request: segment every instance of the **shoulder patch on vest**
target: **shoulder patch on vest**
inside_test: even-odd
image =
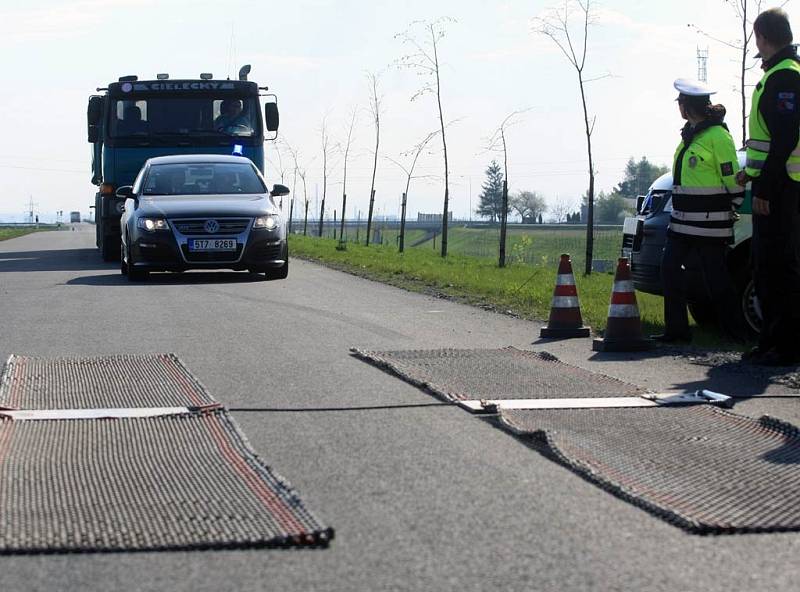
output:
[[[779,92],[777,95],[777,109],[779,113],[793,113],[796,109],[796,94],[793,92]]]
[[[720,164],[722,176],[730,176],[734,174],[733,162],[725,162]]]

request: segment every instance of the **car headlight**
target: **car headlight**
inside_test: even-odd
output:
[[[151,232],[159,230],[164,230],[168,229],[168,225],[166,220],[162,218],[148,218],[139,218],[137,224],[138,228]]]
[[[276,215],[273,214],[256,218],[254,222],[253,228],[263,228],[269,230],[274,230],[279,226],[280,222],[280,218]]]

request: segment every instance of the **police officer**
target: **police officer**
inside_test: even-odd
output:
[[[661,267],[664,296],[665,332],[652,338],[667,343],[691,340],[686,303],[685,269],[693,259],[699,261],[706,294],[714,305],[721,326],[734,338],[742,339],[734,289],[726,265],[727,245],[733,242],[734,207],[741,205],[745,193],[735,180],[739,168],[735,146],[724,120],[725,108],[721,105],[711,105],[710,95],[715,93],[701,82],[678,78],[673,85],[680,93],[677,100],[681,116],[687,121],[681,132],[681,140],[675,153],[672,172],[673,177],[672,210]]]
[[[764,365],[776,366],[793,365],[800,361],[800,202],[800,110],[797,103],[800,98],[800,60],[792,43],[792,34],[788,17],[782,9],[770,9],[758,15],[753,26],[755,39],[765,73],[753,92],[749,123],[746,169],[737,177],[741,185],[752,180],[753,224],[752,255],[755,285],[762,313],[763,325],[757,347],[742,357]]]

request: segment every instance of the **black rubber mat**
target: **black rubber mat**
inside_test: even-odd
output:
[[[637,396],[649,392],[641,387],[561,362],[549,353],[525,351],[509,347],[503,349],[375,351],[351,349],[353,354],[395,374],[413,384],[424,388],[447,401],[490,399],[524,399],[573,398]]]
[[[528,411],[502,410],[500,422],[530,444],[591,481],[667,520],[695,533],[708,534],[789,531],[800,531],[800,432],[796,427],[768,417],[753,419],[709,406],[673,408],[546,410]]]
[[[199,407],[215,404],[214,400],[184,366],[177,357],[171,354],[150,354],[146,355],[125,355],[98,357],[83,357],[46,358],[12,355],[6,364],[0,383],[0,407],[26,409],[73,409],[159,407]]]
[[[256,456],[225,411],[219,409],[172,416],[134,419],[57,421],[14,421],[0,419],[0,553],[72,552],[83,551],[137,551],[175,549],[310,546],[326,546],[334,532],[322,526],[306,509],[296,493]]]

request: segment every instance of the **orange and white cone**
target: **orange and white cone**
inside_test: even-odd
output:
[[[540,330],[540,338],[558,338],[589,337],[591,328],[583,325],[576,285],[569,254],[561,254],[548,324]]]
[[[619,258],[610,302],[606,329],[604,333],[604,337],[593,341],[593,351],[640,351],[654,348],[654,341],[643,336],[640,317],[633,284],[629,262],[627,258]]]

